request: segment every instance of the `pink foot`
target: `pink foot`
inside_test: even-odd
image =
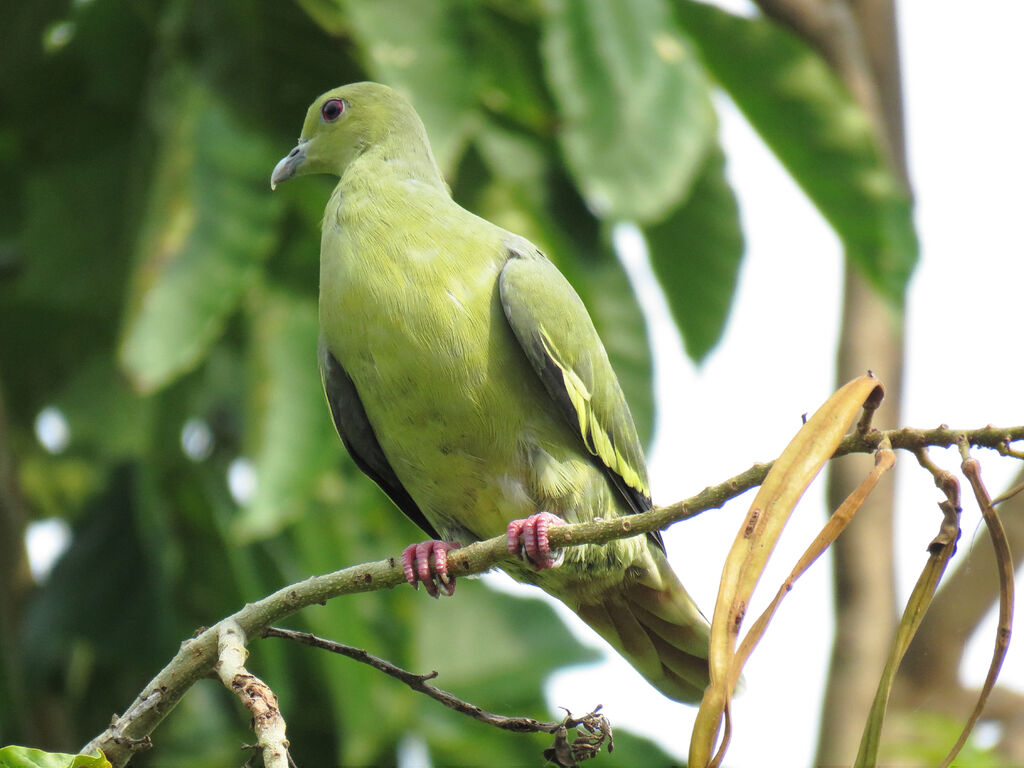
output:
[[[421,581],[431,597],[438,598],[439,590],[449,596],[454,594],[456,583],[456,576],[447,572],[447,552],[461,547],[460,543],[431,540],[410,545],[404,549],[401,558],[404,575],[408,583],[416,590]]]
[[[566,524],[561,518],[548,512],[541,512],[524,519],[514,520],[509,523],[507,530],[507,544],[509,552],[517,556],[524,554],[531,563],[539,570],[552,569],[560,566],[564,557],[564,551],[553,552],[549,546],[548,531],[551,526],[561,526]],[[518,539],[523,533],[524,542],[521,548]]]

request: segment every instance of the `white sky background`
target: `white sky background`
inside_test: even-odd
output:
[[[902,425],[971,427],[1024,422],[1024,365],[1020,337],[1024,266],[1019,219],[1024,215],[1024,86],[1024,52],[1018,40],[1024,25],[1024,4],[1011,0],[978,0],[971,4],[907,0],[899,6],[908,148],[923,253],[909,294],[908,356]],[[686,358],[652,278],[639,279],[641,302],[653,308],[659,429],[649,461],[656,503],[681,499],[778,454],[800,426],[801,414],[813,412],[834,389],[833,371],[840,310],[840,248],[834,235],[730,103],[720,102],[722,134],[748,240],[736,303],[722,344],[699,370]],[[734,736],[726,764],[733,766],[799,766],[812,764],[825,673],[832,639],[830,562],[825,557],[796,585],[745,670],[746,691],[734,704]],[[615,725],[656,737],[672,752],[685,757],[695,708],[669,703],[616,656],[610,655],[605,663],[562,673],[549,685],[548,703],[580,713],[601,702]],[[712,611],[722,563],[750,500],[752,495],[675,527],[665,536],[673,566],[707,615]],[[938,493],[907,453],[897,455],[899,600],[901,609],[926,558],[925,548],[939,527]],[[765,605],[826,517],[820,478],[809,490],[781,540],[749,614]],[[987,669],[996,626],[994,610],[972,642],[962,675],[980,685]],[[1018,468],[1015,462],[979,450],[983,476],[993,496],[1001,492]],[[1024,691],[1024,639],[1018,636],[1003,667],[1002,681]],[[964,494],[962,553],[985,534],[969,491]],[[932,458],[951,470],[960,464],[955,452],[933,451]],[[563,608],[584,639],[597,638]],[[721,3],[737,11],[749,6],[736,0]]]

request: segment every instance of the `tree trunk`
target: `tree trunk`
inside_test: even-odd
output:
[[[823,707],[817,755],[818,765],[850,764],[857,753],[860,737],[889,649],[896,614],[893,540],[894,474],[889,472],[857,513],[854,521],[832,547],[835,588],[836,629]],[[874,424],[899,424],[898,394],[902,383],[903,342],[901,320],[848,264],[845,271],[844,307],[836,375],[840,384],[871,369],[885,385],[888,396],[874,418]],[[871,460],[861,455],[830,464],[827,493],[828,506],[834,510],[871,469]]]
[[[836,632],[823,709],[817,756],[820,765],[849,764],[855,757],[861,733],[887,653],[895,612],[895,589],[893,539],[894,482],[891,475],[879,485],[857,515],[857,519],[832,548],[836,591]],[[879,142],[895,175],[909,185],[905,159],[898,45],[893,0],[757,0],[764,13],[794,31],[821,53],[874,123]],[[837,362],[837,386],[871,369],[886,386],[887,400],[875,418],[877,424],[899,424],[904,348],[902,314],[885,304],[846,261],[844,285],[844,303]],[[834,510],[870,468],[863,460],[849,460],[831,464],[827,497]]]

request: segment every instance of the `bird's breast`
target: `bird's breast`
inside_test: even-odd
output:
[[[463,539],[485,538],[500,534],[509,520],[534,512],[523,445],[527,433],[536,430],[536,398],[547,398],[506,322],[498,293],[498,279],[503,262],[499,250],[482,246],[473,253],[459,252],[421,230],[418,237],[406,237],[398,243],[383,234],[373,238],[325,234],[321,271],[320,319],[326,343],[354,382],[380,444],[399,478],[429,519],[443,534]]]

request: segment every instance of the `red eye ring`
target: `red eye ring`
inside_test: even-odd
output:
[[[327,122],[335,122],[343,113],[346,106],[345,102],[341,99],[334,98],[325,102],[321,109],[321,115],[323,120]]]

